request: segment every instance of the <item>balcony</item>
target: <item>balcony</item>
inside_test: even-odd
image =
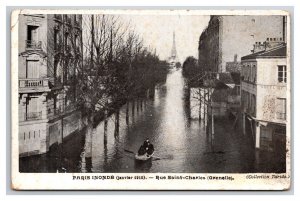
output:
[[[42,48],[42,42],[40,41],[26,40],[26,49],[39,50],[43,49]]]
[[[25,113],[24,116],[24,120],[27,121],[34,120],[38,120],[42,119],[42,113],[41,111],[39,112],[33,112]]]
[[[30,92],[31,91],[35,92],[40,91],[46,91],[50,90],[49,87],[49,78],[26,78],[22,79],[23,78],[19,79],[19,90],[22,91]]]

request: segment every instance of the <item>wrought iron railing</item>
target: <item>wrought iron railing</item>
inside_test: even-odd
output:
[[[25,79],[19,79],[19,88],[27,88],[44,87],[48,87],[48,85],[49,79],[47,78],[27,78]]]

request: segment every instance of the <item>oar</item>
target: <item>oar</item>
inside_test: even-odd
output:
[[[161,160],[161,158],[157,156],[152,156],[152,157],[154,161],[157,160]]]
[[[136,153],[130,150],[124,149],[125,152],[127,152],[135,154]]]
[[[153,161],[157,160],[161,160],[162,159],[158,156],[153,156],[151,157],[155,160]],[[124,149],[124,151],[130,153],[134,154],[136,153],[130,150]]]

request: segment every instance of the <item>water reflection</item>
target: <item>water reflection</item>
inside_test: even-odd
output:
[[[156,86],[153,100],[135,100],[124,106],[120,109],[119,114],[113,115],[107,119],[107,129],[105,129],[105,122],[101,122],[92,133],[91,147],[92,169],[93,172],[177,172],[187,171],[191,168],[187,163],[190,163],[191,157],[195,157],[203,146],[194,146],[200,144],[191,142],[200,138],[203,133],[199,124],[193,125],[186,116],[184,97],[184,82],[180,70],[171,72],[168,76],[166,83]],[[147,137],[155,145],[155,156],[161,160],[150,160],[146,162],[139,162],[134,159],[134,154]]]

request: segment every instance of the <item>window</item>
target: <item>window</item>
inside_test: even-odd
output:
[[[281,120],[285,120],[286,118],[286,99],[284,98],[277,98],[276,101],[276,118]]]
[[[286,83],[287,77],[286,67],[285,65],[282,65],[278,66],[278,82],[280,83],[284,83],[282,82]]]
[[[27,28],[27,40],[30,41],[37,41],[37,36],[38,38],[37,34],[38,26],[34,26],[28,25]]]
[[[246,80],[249,81],[250,79],[250,72],[251,68],[249,64],[247,66],[247,70],[246,74],[247,72],[246,76],[247,76]]]
[[[28,25],[27,28],[27,33],[26,48],[40,48],[40,44],[38,42],[38,28],[39,28],[38,26],[34,26]]]
[[[30,95],[26,100],[26,105],[25,120],[32,120],[41,119],[41,114],[42,114],[39,107],[40,105],[40,103],[38,97],[34,95]]]
[[[38,61],[39,60],[27,60],[26,63],[26,78],[39,78],[40,76]]]

